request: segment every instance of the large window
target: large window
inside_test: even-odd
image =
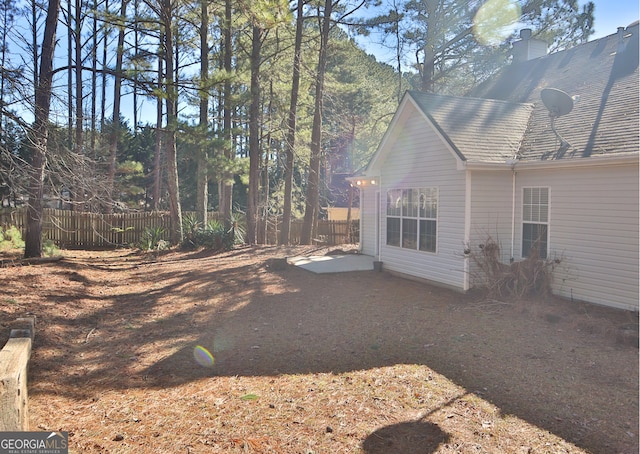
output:
[[[436,188],[422,188],[418,189],[392,189],[387,192],[387,245],[430,252],[436,252],[437,238],[437,205],[438,193]]]
[[[522,246],[522,257],[529,257],[535,249],[540,258],[547,259],[548,241],[549,209],[549,188],[533,187],[535,188],[523,188],[523,213]]]

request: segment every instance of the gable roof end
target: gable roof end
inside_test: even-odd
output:
[[[523,103],[516,103],[486,99],[440,95],[411,91],[409,94],[421,110],[431,121],[441,134],[460,155],[461,159],[469,162],[502,163],[514,158],[520,148],[534,105]]]

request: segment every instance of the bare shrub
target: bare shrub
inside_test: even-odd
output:
[[[508,264],[500,262],[500,244],[489,235],[485,242],[475,250],[467,247],[465,251],[475,265],[474,276],[477,287],[485,291],[489,298],[503,299],[507,298],[519,300],[526,297],[537,296],[544,297],[551,293],[552,276],[555,266],[561,263],[561,259],[557,258],[552,260],[540,258],[537,247],[532,248],[531,252],[526,259]]]

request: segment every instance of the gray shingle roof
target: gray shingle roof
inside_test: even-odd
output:
[[[620,34],[616,34],[563,51],[533,60],[514,64],[506,68],[496,77],[472,90],[470,96],[503,100],[518,103],[530,103],[534,105],[533,115],[523,139],[520,154],[521,160],[542,160],[581,157],[639,151],[640,100],[638,66],[639,54],[637,22]],[[560,141],[553,132],[548,111],[541,102],[540,95],[541,90],[549,87],[559,89],[576,98],[573,109],[569,114],[557,118],[555,122],[556,131],[571,145],[566,149],[562,149]]]
[[[484,162],[503,162],[514,157],[518,153],[533,108],[533,104],[518,103],[496,100],[439,95],[412,91],[407,92],[418,106],[431,121],[462,160]]]
[[[520,160],[529,161],[576,158],[600,155],[612,155],[640,151],[640,99],[638,66],[639,58],[638,22],[622,32],[533,60],[511,64],[495,77],[472,90],[467,97],[446,96],[413,91],[407,92],[416,104],[433,123],[461,159],[473,162],[503,162],[517,155]],[[556,88],[575,98],[573,110],[568,114],[555,119],[555,129],[568,145],[563,145],[559,137],[554,133],[549,112],[541,101],[540,94],[544,88]]]

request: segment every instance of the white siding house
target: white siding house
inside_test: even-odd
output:
[[[638,242],[639,234],[638,161],[633,159],[616,165],[612,160],[583,168],[533,169],[517,173],[516,206],[516,219],[521,222],[522,216],[522,187],[549,187],[549,233],[548,248],[550,256],[561,258],[561,265],[556,269],[554,287],[557,294],[569,298],[629,309],[638,309],[638,286],[639,266]],[[521,258],[522,229],[516,229],[516,258]]]
[[[361,181],[361,251],[376,257],[387,271],[422,279],[466,292],[475,282],[469,253],[491,238],[500,245],[502,263],[522,260],[536,244],[543,258],[559,261],[554,272],[553,292],[567,298],[638,311],[639,291],[639,158],[638,24],[622,33],[530,61],[519,61],[465,98],[407,91],[378,149],[363,173],[353,180]],[[565,91],[577,100],[568,115],[552,117],[540,98],[541,90],[550,87]]]

